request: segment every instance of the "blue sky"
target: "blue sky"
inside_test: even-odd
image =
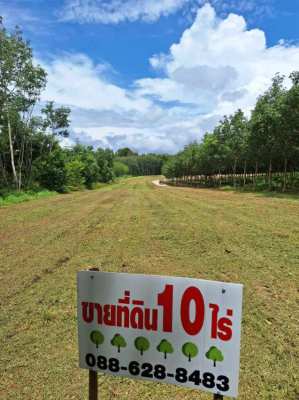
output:
[[[115,149],[127,145],[141,152],[155,151],[174,153],[192,140],[199,140],[206,130],[211,130],[223,115],[231,113],[240,107],[249,115],[259,93],[266,89],[276,71],[287,74],[299,67],[299,0],[189,0],[9,0],[0,0],[0,15],[4,16],[4,24],[10,28],[17,24],[21,26],[25,36],[31,41],[36,60],[48,71],[48,87],[42,97],[42,101],[53,99],[56,103],[70,106],[72,110],[72,133],[67,145],[77,140],[97,146],[107,146]]]

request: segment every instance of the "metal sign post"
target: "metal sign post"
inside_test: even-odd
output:
[[[89,400],[98,400],[98,375],[96,371],[89,370]],[[91,268],[90,271],[99,271],[99,269],[97,268]]]
[[[98,376],[96,371],[91,371],[90,369],[89,374],[89,400],[98,400]]]

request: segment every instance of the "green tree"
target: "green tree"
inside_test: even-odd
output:
[[[70,160],[76,159],[82,163],[83,167],[81,175],[85,182],[83,182],[88,189],[92,189],[94,184],[99,181],[100,168],[99,167],[96,158],[95,153],[93,150],[92,146],[87,146],[76,144],[69,153]]]
[[[271,87],[261,96],[260,96],[252,113],[250,124],[250,134],[249,141],[253,147],[253,151],[257,151],[260,155],[260,159],[267,162],[268,166],[268,187],[270,191],[272,188],[272,176],[274,163],[281,151],[280,147],[281,145],[279,138],[283,135],[283,120],[282,116],[283,104],[285,96],[285,89],[283,86],[283,77],[278,74],[273,78]]]
[[[53,190],[59,192],[65,192],[67,183],[67,175],[66,162],[65,155],[61,148],[57,144],[53,149],[51,153],[47,153],[40,157],[36,158],[33,163],[34,177],[40,184],[44,188],[49,190]]]
[[[198,352],[198,348],[195,344],[191,342],[187,342],[182,346],[182,350],[183,354],[187,357],[189,362],[191,361],[191,358],[193,358],[197,356]]]
[[[124,337],[119,334],[115,334],[115,335],[111,341],[111,344],[116,347],[117,347],[119,353],[121,347],[123,348],[127,346],[126,342],[124,338]]]
[[[162,353],[164,353],[164,358],[167,359],[167,354],[170,354],[174,352],[174,351],[173,347],[171,343],[165,339],[163,339],[157,347],[157,350]]]
[[[135,348],[139,351],[142,356],[145,350],[146,352],[150,347],[150,343],[147,338],[143,337],[138,337],[137,339],[136,337],[134,344],[135,344]]]
[[[233,179],[233,183],[236,187],[236,175],[238,164],[243,157],[244,159],[244,155],[247,144],[248,132],[248,122],[242,110],[239,109],[237,112],[229,117],[224,117],[224,120],[220,122],[219,127],[214,131],[216,132],[220,142],[226,150],[225,152],[228,160],[232,165]]]
[[[104,341],[104,336],[100,331],[96,330],[93,330],[90,335],[90,339],[96,346],[97,349]]]
[[[135,176],[160,175],[163,163],[167,157],[155,154],[131,155],[119,157],[119,153],[116,153],[116,161],[126,164],[129,169],[129,174]]]
[[[141,175],[140,167],[138,161],[138,157],[136,156],[127,156],[125,157],[117,157],[116,160],[121,162],[127,165],[129,169],[129,175],[137,176]]]
[[[112,151],[108,149],[100,149],[99,147],[95,153],[96,161],[99,168],[99,181],[102,182],[108,182],[112,181],[113,177],[113,164],[114,156]]]
[[[161,173],[167,178],[173,178],[178,176],[178,175],[175,168],[175,164],[176,158],[174,157],[172,157],[163,164]]]
[[[40,96],[41,90],[45,87],[46,81],[46,72],[39,66],[34,64],[32,50],[26,41],[23,40],[21,31],[17,28],[11,35],[6,30],[0,17],[0,121],[2,126],[1,133],[7,136],[9,150],[11,171],[15,186],[19,191],[22,187],[23,167],[26,151],[30,152],[31,148],[30,143],[31,138],[29,126],[33,109]]]
[[[225,359],[224,358],[221,352],[217,347],[213,346],[212,346],[205,355],[207,359],[212,360],[213,362],[214,367],[216,367],[216,362],[221,362]]]
[[[136,156],[138,154],[130,149],[131,148],[126,147],[124,148],[120,148],[116,153],[117,156],[120,157]]]
[[[68,137],[69,133],[67,128],[69,127],[70,123],[69,119],[70,109],[66,107],[62,107],[56,108],[54,107],[54,103],[55,102],[51,101],[46,103],[44,107],[41,111],[44,117],[42,123],[43,128],[46,132],[48,130],[53,136],[57,136]]]
[[[68,190],[72,191],[81,190],[84,186],[85,182],[84,175],[84,164],[81,160],[77,158],[70,161],[66,163],[66,185]]]
[[[115,161],[113,165],[113,172],[115,176],[115,177],[119,177],[127,175],[129,175],[129,167],[125,164],[119,161]]]
[[[298,168],[298,161],[296,166],[296,160],[299,160],[299,71],[294,71],[290,76],[292,83],[291,88],[285,92],[280,105],[281,123],[282,128],[281,129],[278,137],[280,153],[283,163],[283,173],[284,173],[282,190],[285,191],[287,187],[287,173],[289,166],[289,164],[293,162],[293,169]]]

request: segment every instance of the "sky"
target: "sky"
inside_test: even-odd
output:
[[[40,98],[42,102],[54,100],[56,104],[70,107],[72,111],[70,135],[63,145],[71,145],[78,142],[99,147],[108,147],[114,150],[127,146],[139,152],[175,153],[192,141],[200,141],[206,131],[211,131],[224,115],[229,115],[241,107],[249,117],[258,96],[269,87],[272,78],[278,71],[287,77],[293,70],[299,70],[299,0],[177,0],[0,0],[0,13],[4,18],[4,25],[10,30],[16,25],[21,27],[25,38],[29,40],[34,51],[35,62],[43,66],[47,73],[47,88]]]

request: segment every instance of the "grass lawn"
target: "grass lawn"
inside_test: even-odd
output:
[[[16,192],[8,194],[4,196],[0,196],[0,207],[7,206],[20,203],[37,199],[49,197],[57,194],[56,192],[44,190],[43,191],[35,192]]]
[[[110,271],[173,275],[245,283],[241,356],[240,399],[253,400],[294,400],[299,398],[298,367],[299,345],[298,320],[299,240],[299,197],[292,196],[277,197],[203,189],[153,187],[150,178],[130,178],[98,190],[59,195],[0,208],[0,398],[9,400],[64,399],[87,399],[88,372],[77,368],[76,284],[76,271],[93,266]],[[100,399],[138,400],[189,399],[212,399],[211,394],[160,384],[100,376]]]

